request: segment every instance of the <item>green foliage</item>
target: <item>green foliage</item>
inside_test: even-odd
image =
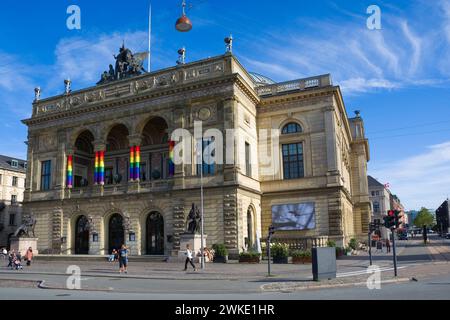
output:
[[[358,241],[354,238],[353,237],[350,241],[348,246],[352,249],[355,250],[357,250],[358,246]]]
[[[311,251],[309,250],[293,250],[290,255],[294,258],[308,258],[312,256]]]
[[[422,207],[418,214],[414,220],[414,222],[413,222],[415,226],[422,228],[424,225],[429,226],[433,225],[434,221],[434,217],[429,211],[429,210],[423,207]]]
[[[246,252],[241,252],[239,256],[241,257],[239,258],[259,258],[261,256],[260,253],[259,253],[255,251],[250,251]]]
[[[214,251],[215,255],[215,256],[220,257],[224,257],[228,256],[228,251],[224,244],[214,244],[212,247]]]
[[[328,240],[327,243],[327,247],[336,247],[336,242],[332,240]]]
[[[280,243],[273,243],[275,244],[271,245],[271,256],[275,258],[285,258],[289,256],[289,249],[288,245]]]

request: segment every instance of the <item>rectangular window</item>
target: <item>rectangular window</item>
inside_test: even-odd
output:
[[[380,211],[380,206],[378,202],[374,202],[373,206],[374,210],[374,213],[379,213]]]
[[[246,142],[245,145],[245,159],[246,171],[246,175],[250,177],[252,176],[251,163],[251,153],[250,144]]]
[[[16,168],[18,168],[18,161],[16,160],[12,160],[11,163],[11,167]]]
[[[17,195],[11,195],[11,204],[13,204],[17,203]]]
[[[47,160],[49,161],[43,161],[41,164],[41,190],[50,190],[51,184],[51,160]]]
[[[375,192],[373,191],[371,192],[372,196],[375,196]]]
[[[14,226],[15,224],[15,214],[10,214],[9,217],[9,224],[10,226]]]
[[[202,140],[202,149],[203,161],[201,166],[201,164],[197,164],[197,175],[201,174],[200,170],[203,166],[203,175],[214,175],[215,173],[215,163],[212,163],[213,158],[215,155],[215,150],[211,150],[209,146],[213,141],[213,138],[206,138]],[[197,163],[201,162],[201,155],[198,155],[198,159]]]
[[[17,187],[18,185],[18,177],[14,176],[13,175],[12,181],[12,185],[13,187]]]
[[[290,144],[286,144],[282,145],[283,167],[284,179],[293,179],[300,178],[304,177],[303,149],[302,143],[294,143]]]
[[[142,181],[146,181],[147,179],[147,166],[146,162],[141,162],[140,165],[140,180]]]
[[[109,168],[105,168],[105,183],[106,185],[110,185],[113,184],[113,168],[111,167],[107,167]]]

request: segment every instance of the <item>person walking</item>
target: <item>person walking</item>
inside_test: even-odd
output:
[[[186,248],[186,258],[184,271],[188,271],[187,270],[188,263],[190,263],[194,270],[195,271],[197,270],[192,260],[193,258],[189,243],[188,245],[187,243]]]
[[[7,268],[11,268],[12,270],[13,266],[13,263],[15,259],[16,255],[15,254],[15,250],[13,249],[12,251],[11,249],[8,255],[8,263]]]
[[[27,266],[30,266],[33,258],[33,252],[32,247],[29,247],[29,248],[26,253],[25,256],[25,258]]]
[[[125,244],[122,244],[121,248],[119,251],[119,259],[120,273],[124,272],[125,273],[127,274],[128,258],[129,251]]]
[[[390,253],[391,251],[391,246],[389,238],[386,239],[386,244],[385,242],[387,253]]]

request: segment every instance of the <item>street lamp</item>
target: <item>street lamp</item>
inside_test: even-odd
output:
[[[177,30],[181,32],[187,32],[191,30],[192,28],[192,24],[190,20],[186,15],[185,13],[186,1],[184,0],[182,2],[182,15],[176,22],[176,26],[175,24],[176,30]]]
[[[199,138],[197,145],[197,154],[200,158],[200,179],[201,201],[201,269],[205,269],[204,254],[204,203],[203,182],[203,140]]]

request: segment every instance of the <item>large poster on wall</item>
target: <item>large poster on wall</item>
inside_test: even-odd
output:
[[[273,225],[276,230],[296,230],[315,229],[315,202],[304,202],[306,203],[288,204],[276,205],[272,206],[272,219]]]

